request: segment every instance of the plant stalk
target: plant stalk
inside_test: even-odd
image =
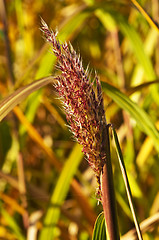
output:
[[[104,130],[105,134],[104,133],[105,137],[103,138],[104,142],[106,157],[106,161],[103,167],[103,171],[101,177],[101,182],[102,198],[102,202],[104,213],[106,225],[106,231],[109,239],[112,240],[118,240],[120,239],[119,234],[117,218],[116,204],[114,187],[112,170],[111,159],[110,150],[109,131],[109,126],[111,125],[107,124]]]
[[[139,240],[143,240],[142,234],[135,211],[134,205],[133,203],[133,199],[130,186],[128,179],[128,178],[125,165],[123,158],[122,152],[120,146],[118,139],[118,137],[114,128],[112,128],[113,132],[113,134],[115,141],[117,151],[119,162],[120,167],[122,174],[125,186],[128,199],[129,203],[133,218],[137,234]]]

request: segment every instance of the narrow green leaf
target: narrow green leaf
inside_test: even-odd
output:
[[[47,77],[34,82],[25,86],[20,88],[7,97],[1,101],[0,106],[0,121],[18,104],[23,100],[29,95],[33,92],[50,83],[53,81],[53,77]]]
[[[60,214],[60,208],[68,192],[71,180],[76,172],[77,169],[80,163],[83,156],[81,149],[81,147],[77,144],[76,144],[72,151],[63,168],[51,197],[50,204],[50,205],[46,213],[44,220],[44,225],[42,230],[40,234],[39,240],[47,239],[48,240],[53,240],[56,234],[56,227]]]
[[[79,31],[83,26],[85,22],[88,18],[92,12],[91,8],[89,9],[87,9],[80,12],[66,23],[65,27],[61,29],[61,31],[59,33],[58,37],[62,42],[67,40],[68,39],[72,38],[75,33],[75,31]]]
[[[106,29],[110,30],[108,26],[109,26],[109,17],[111,20],[111,15],[113,18],[116,22],[125,36],[126,36],[131,44],[132,47],[135,55],[138,61],[144,70],[145,73],[148,80],[154,80],[156,77],[156,75],[153,69],[153,67],[149,57],[146,53],[144,49],[143,44],[139,35],[136,31],[134,27],[128,23],[127,19],[122,16],[121,14],[111,10],[105,9],[100,9],[100,8],[96,10],[96,14],[100,21],[102,22]],[[109,16],[110,14],[110,17],[107,16]]]
[[[156,76],[155,72],[152,65],[151,61],[149,57],[146,53],[144,49],[143,43],[139,35],[131,25],[123,18],[122,19],[120,18],[118,22],[120,27],[120,28],[124,34],[129,40],[133,48],[135,55],[138,60],[138,61],[143,68],[145,73],[146,78],[150,81],[151,80],[155,80]]]
[[[97,9],[95,12],[96,15],[100,20],[103,24],[105,28],[109,30],[109,31],[113,31],[116,30],[117,26],[115,21],[111,15],[107,12],[101,9]]]
[[[105,220],[103,212],[99,214],[96,220],[94,228],[92,240],[105,240],[107,239],[106,234],[106,229]]]
[[[2,172],[6,174],[11,174],[11,172],[15,163],[17,159],[17,157],[19,153],[19,143],[16,137],[16,136],[13,135],[12,138],[12,143],[10,148],[8,152],[7,153],[5,160],[1,169]],[[0,181],[0,192],[1,192],[5,191],[6,183],[7,185],[6,181]]]
[[[102,84],[104,92],[110,97],[123,109],[127,111],[136,122],[142,131],[143,131],[149,136],[153,139],[156,150],[159,152],[159,133],[156,128],[151,119],[146,112],[135,103],[131,100],[125,95],[116,88],[112,86],[107,83],[103,82]]]
[[[121,171],[125,186],[128,199],[129,203],[133,218],[134,222],[138,237],[139,240],[143,240],[141,231],[140,226],[138,222],[137,217],[136,215],[134,206],[133,201],[131,190],[128,178],[124,161],[122,153],[119,142],[117,134],[114,128],[112,128],[112,130],[116,147],[116,149],[118,156],[119,163]]]
[[[18,240],[25,240],[25,237],[22,235],[20,227],[18,225],[13,217],[9,215],[7,211],[1,206],[0,209],[0,211],[2,215],[7,223],[12,232],[14,233]]]
[[[158,37],[158,35],[156,31],[154,30],[150,30],[152,31],[149,31],[143,44],[143,47],[147,56],[149,56],[149,58],[151,58],[154,52],[156,45]],[[131,85],[134,86],[141,84],[143,82],[143,78],[145,81],[144,74],[144,70],[142,66],[140,65],[142,64],[139,64],[135,66],[132,77],[131,78]]]

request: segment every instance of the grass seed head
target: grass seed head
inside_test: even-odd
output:
[[[88,68],[85,72],[80,57],[73,48],[71,44],[66,44],[68,43],[61,44],[57,38],[57,33],[49,29],[46,23],[42,19],[42,26],[41,28],[44,34],[47,41],[51,43],[53,48],[53,52],[57,58],[58,62],[58,68],[62,74],[56,77],[57,82],[55,87],[63,101],[67,119],[70,125],[70,128],[77,142],[83,146],[83,152],[88,157],[88,161],[96,176],[99,187],[97,195],[101,196],[100,177],[102,170],[104,164],[106,160],[105,151],[103,146],[104,140],[104,132],[106,126],[106,122],[101,85],[99,79],[96,74],[93,83],[90,78]],[[94,88],[94,82],[96,82],[96,89]]]

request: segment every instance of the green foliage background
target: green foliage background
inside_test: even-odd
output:
[[[59,0],[55,1],[42,0],[38,1],[28,0],[1,1],[0,10],[1,15],[0,26],[0,95],[2,99],[21,87],[40,79],[57,73],[55,68],[56,60],[49,45],[45,43],[40,30],[40,17],[42,17],[53,30],[57,28],[59,33],[58,37],[61,42],[70,41],[74,48],[81,54],[84,66],[90,65],[90,69],[96,70],[102,82],[107,121],[112,123],[117,130],[120,141],[134,199],[137,214],[140,222],[156,213],[159,209],[159,160],[158,156],[159,148],[159,136],[157,128],[159,128],[159,95],[158,91],[159,69],[159,33],[151,27],[138,10],[132,5],[131,1],[78,0]],[[96,184],[93,174],[80,148],[75,142],[66,125],[66,118],[52,83],[31,94],[24,100],[17,107],[4,118],[0,124],[0,239],[33,239],[77,239],[84,240],[91,239],[95,219],[102,209],[95,196]],[[112,160],[120,231],[122,236],[134,226],[129,208],[116,154],[113,143],[112,144]],[[149,1],[143,0],[139,3],[157,23],[159,20],[159,4],[157,0]],[[145,228],[144,239],[159,239],[159,227],[155,224],[152,229]]]

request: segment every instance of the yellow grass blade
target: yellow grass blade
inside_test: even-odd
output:
[[[136,0],[131,0],[131,1],[140,12],[145,18],[150,25],[151,26],[156,30],[159,32],[159,27],[157,25],[151,18],[148,14],[141,6]]]

